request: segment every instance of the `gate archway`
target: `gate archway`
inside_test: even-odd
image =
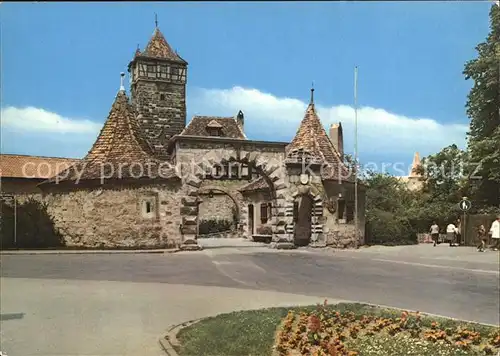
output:
[[[292,212],[292,220],[287,227],[288,232],[293,235],[294,243],[296,245],[306,245],[312,242],[314,243],[320,240],[323,234],[323,201],[321,192],[313,186],[301,186],[294,190],[288,203],[288,210]]]
[[[211,150],[203,159],[203,163],[195,164],[194,169],[190,166],[186,167],[181,165],[181,172],[183,179],[185,196],[181,199],[181,216],[182,220],[180,228],[184,244],[196,244],[198,220],[198,215],[200,200],[199,196],[200,190],[205,174],[205,165],[226,164],[230,162],[238,162],[252,165],[266,181],[270,189],[272,204],[272,215],[273,239],[277,241],[284,239],[289,240],[286,229],[286,225],[290,219],[285,216],[286,202],[286,192],[287,184],[284,178],[285,174],[285,168],[280,161],[267,158],[256,152],[220,150]],[[239,207],[240,221],[246,220],[245,207]],[[244,230],[248,229],[246,222],[243,225]]]
[[[198,192],[200,199],[199,198],[200,203],[198,207],[198,218],[199,224],[198,235],[202,235],[206,233],[199,226],[203,227],[203,220],[229,220],[231,223],[230,229],[232,233],[242,234],[242,220],[245,215],[244,207],[246,206],[242,195],[238,192],[230,192],[229,190],[219,186],[213,185],[208,185],[200,188]],[[222,217],[216,214],[215,211],[219,208],[225,209],[222,213]],[[221,196],[229,198],[224,203],[216,199]],[[206,202],[208,206],[202,206]],[[229,203],[228,207],[225,203]],[[211,201],[216,200],[214,203]]]

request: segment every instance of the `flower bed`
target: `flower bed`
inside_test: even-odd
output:
[[[434,320],[419,313],[400,312],[377,309],[368,307],[352,309],[346,308],[340,312],[328,306],[325,300],[324,305],[320,305],[313,311],[298,311],[290,310],[278,328],[275,340],[273,356],[295,356],[304,355],[319,356],[323,355],[338,356],[407,355],[421,356],[430,355],[496,355],[500,350],[500,329],[478,325],[461,323],[446,319]]]

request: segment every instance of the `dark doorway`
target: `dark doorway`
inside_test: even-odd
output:
[[[297,215],[295,218],[294,241],[295,245],[300,246],[305,246],[310,243],[313,202],[312,198],[308,195],[304,195],[299,197],[297,203],[298,207],[299,208],[295,211]]]
[[[249,237],[252,237],[254,234],[254,206],[253,204],[249,204],[248,207],[248,225]]]

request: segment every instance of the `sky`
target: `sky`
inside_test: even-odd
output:
[[[231,116],[242,110],[245,114],[245,133],[252,140],[290,141],[294,136],[309,101],[312,82],[319,115],[327,131],[330,124],[341,121],[344,129],[344,150],[349,154],[354,152],[354,67],[358,66],[358,142],[360,163],[378,167],[404,163],[409,167],[416,151],[424,157],[454,143],[464,148],[469,121],[465,111],[466,98],[472,84],[462,74],[464,64],[477,56],[475,48],[488,35],[490,2],[401,2],[182,2],[150,3],[128,2],[102,3],[3,3],[0,7],[1,31],[1,151],[5,153],[81,158],[88,152],[105,121],[120,85],[120,72],[125,71],[138,45],[143,49],[153,33],[156,12],[160,29],[169,43],[189,63],[187,97],[188,122],[193,115]]]

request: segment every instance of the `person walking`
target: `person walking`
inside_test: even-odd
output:
[[[433,246],[435,247],[437,245],[439,237],[439,227],[436,222],[437,221],[434,221],[430,228],[430,231],[431,237],[434,242]]]
[[[492,240],[492,244],[491,248],[495,251],[497,251],[500,247],[500,215],[498,215],[496,219],[492,224],[489,231]]]
[[[456,237],[455,244],[456,246],[460,246],[462,242],[462,227],[460,218],[457,219],[456,230]]]
[[[448,225],[446,229],[447,239],[449,242],[449,246],[451,247],[455,246],[455,242],[457,231],[457,230],[456,226],[452,223],[448,224]]]
[[[484,252],[486,244],[487,237],[486,230],[483,224],[478,227],[477,235],[478,241],[477,251],[480,252]]]

